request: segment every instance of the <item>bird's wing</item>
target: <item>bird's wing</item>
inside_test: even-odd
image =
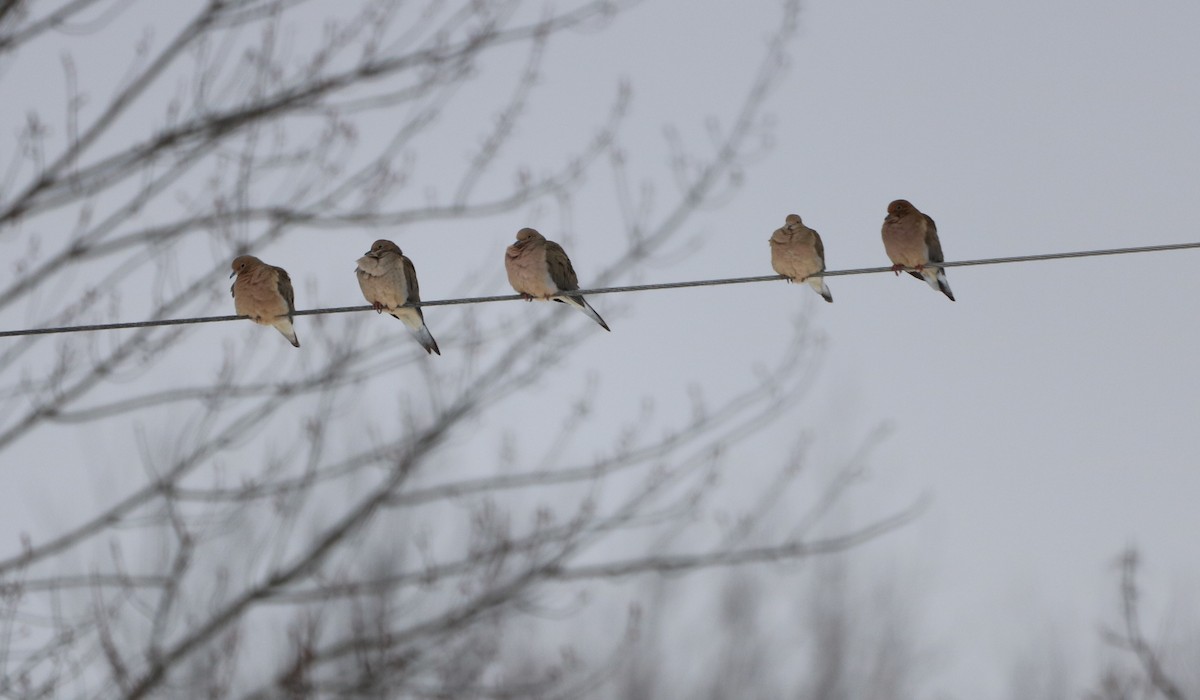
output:
[[[574,290],[579,288],[577,276],[567,255],[560,245],[551,241],[545,241],[546,263],[550,277],[559,290],[567,291]]]
[[[401,259],[406,287],[406,297],[408,302],[420,302],[419,285],[414,266],[411,260],[406,256],[401,256]],[[421,307],[417,306],[415,309],[417,315],[423,319],[423,313]]]
[[[274,267],[277,277],[277,287],[279,294],[283,297],[287,304],[289,316],[295,311],[294,302],[294,291],[290,277],[284,268]]]
[[[929,261],[939,263],[944,261],[944,257],[934,220],[926,214],[922,214],[925,220],[926,225],[925,242],[928,254]]]

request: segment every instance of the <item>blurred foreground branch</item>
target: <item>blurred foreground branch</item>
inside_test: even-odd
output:
[[[18,537],[0,550],[0,694],[27,697],[284,697],[327,696],[498,697],[584,694],[597,688],[603,669],[583,670],[572,653],[517,676],[504,636],[545,609],[545,600],[591,581],[814,557],[845,551],[904,525],[917,508],[840,529],[825,522],[853,479],[843,475],[829,488],[796,489],[804,461],[798,453],[757,464],[770,491],[739,510],[717,486],[734,451],[749,448],[803,399],[819,364],[819,343],[802,323],[780,343],[778,358],[714,401],[695,388],[661,417],[648,397],[639,410],[598,398],[593,377],[563,376],[595,329],[541,313],[489,323],[460,307],[439,312],[437,333],[448,355],[436,364],[373,317],[306,317],[304,352],[297,353],[245,323],[220,347],[191,328],[146,328],[112,337],[21,338],[0,345],[0,468],[21,498],[2,517]],[[0,3],[0,81],[50,73],[39,41],[62,50],[63,115],[47,117],[58,93],[27,90],[15,141],[0,147],[0,244],[12,270],[0,287],[0,314],[58,324],[132,314],[149,319],[229,307],[225,277],[234,254],[261,251],[323,261],[329,235],[343,248],[406,226],[570,213],[576,198],[606,196],[584,176],[609,170],[624,240],[607,238],[597,283],[629,277],[666,253],[698,210],[726,203],[769,138],[763,113],[795,33],[798,2],[789,0],[727,127],[712,122],[702,149],[670,135],[672,196],[651,198],[652,180],[620,146],[632,88],[620,81],[593,123],[579,126],[574,149],[517,147],[557,38],[603,28],[630,9],[626,4],[587,0],[546,9],[523,2],[337,3],[318,0],[225,0],[157,5],[144,18],[123,2]],[[497,259],[447,239],[460,289],[477,292],[498,270]],[[123,77],[99,70],[108,52],[142,30]],[[716,500],[736,524],[714,534],[703,519]],[[786,537],[763,536],[763,518],[786,513]],[[298,292],[315,299],[321,287],[294,272]],[[612,661],[640,628],[631,618]]]

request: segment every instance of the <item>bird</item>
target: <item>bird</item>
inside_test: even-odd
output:
[[[364,296],[379,314],[385,310],[406,325],[423,348],[430,354],[441,354],[437,344],[426,325],[421,307],[405,307],[406,302],[420,302],[418,281],[413,263],[393,241],[381,239],[374,242],[369,251],[357,260],[356,276]]]
[[[548,240],[533,228],[521,228],[516,235],[516,241],[506,249],[505,265],[508,279],[513,288],[527,300],[552,300],[576,307],[595,321],[607,331],[611,331],[608,325],[581,295],[564,295],[560,293],[579,289],[577,276],[565,251],[559,244]]]
[[[806,282],[828,302],[833,303],[832,295],[822,276],[811,276],[825,270],[824,248],[822,240],[817,231],[805,225],[799,215],[790,214],[786,217],[784,227],[775,230],[769,239],[772,267],[777,273],[787,277],[789,282]]]
[[[266,264],[258,258],[250,255],[240,255],[233,260],[231,277],[238,277],[231,286],[236,313],[248,317],[256,323],[272,326],[285,336],[293,346],[299,348],[300,344],[293,326],[292,317],[295,311],[293,287],[289,275],[284,269]]]
[[[903,268],[915,268],[910,274],[927,282],[933,289],[946,295],[951,301],[955,300],[943,268],[937,264],[945,261],[934,219],[918,210],[908,200],[898,199],[889,204],[882,228],[882,238],[887,255],[893,263],[892,270],[898,275]]]

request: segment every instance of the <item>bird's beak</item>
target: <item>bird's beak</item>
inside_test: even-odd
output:
[[[231,272],[230,276],[228,277],[232,279],[237,273],[237,271],[235,270]]]

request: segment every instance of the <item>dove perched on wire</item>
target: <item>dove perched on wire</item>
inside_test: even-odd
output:
[[[418,279],[413,264],[395,243],[389,240],[382,239],[374,242],[370,250],[357,260],[356,276],[364,296],[377,312],[387,311],[391,315],[404,323],[427,352],[440,355],[440,351],[424,320],[421,307],[404,307],[407,302],[420,303]]]
[[[777,273],[788,278],[789,282],[806,282],[829,303],[833,301],[832,295],[822,276],[811,276],[825,271],[824,247],[820,235],[814,230],[806,226],[797,214],[789,214],[786,218],[784,226],[774,231],[769,240],[772,266]]]
[[[556,301],[576,307],[595,321],[606,331],[610,330],[606,323],[581,295],[562,295],[561,292],[579,289],[577,276],[567,255],[560,245],[547,239],[533,228],[522,228],[516,235],[516,241],[506,249],[505,264],[508,279],[513,288],[528,301],[535,299]]]
[[[934,219],[918,210],[907,200],[899,199],[888,204],[888,212],[882,227],[882,237],[887,255],[893,263],[893,271],[898,275],[902,268],[915,268],[909,273],[918,279],[922,279],[934,289],[945,294],[952,301],[956,301],[947,280],[944,269],[938,263],[945,262]]]
[[[291,321],[295,311],[293,287],[288,273],[281,268],[269,265],[254,256],[242,255],[233,260],[231,277],[237,277],[231,287],[236,313],[248,317],[256,323],[272,326],[285,336],[294,347],[301,347]]]

